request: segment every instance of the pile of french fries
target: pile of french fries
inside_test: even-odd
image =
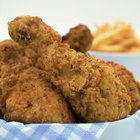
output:
[[[96,29],[94,33],[93,34],[94,38],[93,43],[91,49],[93,51],[111,52],[117,52],[119,53],[128,52],[132,53],[130,52],[140,53],[140,40],[137,38],[133,29],[131,26],[131,25],[126,24],[125,22],[118,21],[113,24],[114,25],[105,24],[100,26],[96,26]]]

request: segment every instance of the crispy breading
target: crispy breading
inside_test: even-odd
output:
[[[70,29],[68,33],[62,37],[62,41],[65,43],[67,43],[71,46],[69,47],[77,51],[85,53],[86,52],[90,49],[91,45],[92,45],[93,37],[92,33],[91,33],[89,28],[86,25],[80,24]]]
[[[75,112],[82,120],[86,122],[109,121],[117,120],[124,117],[128,115],[131,109],[130,102],[131,104],[130,98],[127,94],[126,89],[119,79],[114,73],[114,69],[104,62],[91,57],[85,55],[81,53],[77,53],[73,50],[69,50],[64,47],[59,46],[59,47],[44,49],[44,51],[47,57],[40,58],[38,62],[38,67],[46,71],[50,80],[55,85],[61,90],[64,96],[70,104]]]
[[[1,79],[0,84],[1,87],[2,78],[6,76],[8,74],[9,76],[10,72],[12,76],[13,74],[16,73],[17,73],[23,69],[26,65],[29,65],[30,61],[31,60],[29,60],[25,57],[22,55],[21,45],[20,47],[15,41],[10,40],[7,40],[0,42],[0,66],[1,66],[0,71],[0,75]],[[2,91],[1,90],[0,99],[0,109],[2,115],[3,113],[2,114],[3,107],[3,100],[1,100],[2,95]]]
[[[42,71],[35,68],[30,67],[30,68],[25,70],[21,73],[19,75],[15,75],[4,79],[3,81],[3,85],[2,89],[4,93],[5,105],[4,119],[8,121],[17,121],[27,123],[52,123],[56,122],[63,123],[70,123],[74,122],[71,112],[68,108],[68,106],[65,100],[59,92],[59,91],[52,86],[51,83],[46,80],[45,76],[45,72]]]
[[[93,57],[88,56],[82,53],[78,53],[75,51],[69,48],[69,45],[65,44],[55,41],[55,34],[53,39],[51,39],[55,42],[44,43],[41,38],[43,37],[43,40],[47,40],[50,35],[57,32],[51,29],[51,32],[48,32],[50,27],[40,20],[35,17],[30,17],[26,16],[24,17],[20,17],[16,19],[9,23],[9,31],[12,38],[19,43],[24,45],[28,43],[28,48],[33,47],[38,54],[38,58],[37,62],[36,67],[46,72],[46,78],[61,91],[63,95],[70,104],[73,110],[77,115],[81,119],[86,122],[109,121],[117,120],[126,117],[130,113],[131,109],[131,100],[124,85],[122,83],[119,78],[115,73],[113,67],[103,61],[97,59]],[[34,26],[30,27],[27,23],[29,23],[33,20],[35,24],[37,22],[38,26]],[[29,41],[27,34],[32,34],[33,38]],[[32,28],[26,31],[25,28]],[[25,32],[22,35],[22,29]],[[36,44],[33,46],[31,45]]]
[[[61,41],[62,40],[60,35],[49,26],[47,25],[38,17],[25,16],[24,18],[20,17],[15,18],[14,20],[8,23],[8,28],[10,36],[12,36],[12,38],[23,46],[29,45],[34,39],[34,45],[38,44],[36,45],[43,44],[48,45],[54,43],[60,43]],[[19,24],[20,23],[22,24]]]
[[[7,67],[12,68],[17,66],[18,65],[22,66],[20,67],[32,66],[33,64],[32,65],[32,60],[27,57],[26,56],[24,52],[24,48],[22,47],[14,41],[12,40],[5,40],[1,42],[0,43],[0,61],[1,69],[3,69],[3,67]]]
[[[129,95],[130,95],[131,99],[131,105],[132,107],[131,114],[135,113],[139,108],[140,110],[140,93],[137,81],[134,78],[133,74],[127,69],[122,65],[121,64],[117,64],[113,62],[110,62],[110,64],[114,67],[115,71],[116,75],[117,74],[121,81],[125,86],[127,90]]]
[[[55,88],[47,79],[45,72],[37,69],[38,68],[33,67],[32,59],[28,58],[29,57],[25,56],[33,53],[25,53],[30,49],[19,46],[16,42],[15,42],[11,40],[7,40],[0,43],[0,53],[1,75],[1,86],[2,92],[0,95],[0,110],[2,114],[7,121],[18,121],[26,123],[34,123],[47,122],[51,123],[55,122],[68,123],[72,123],[74,122],[74,118],[64,98],[60,93],[60,91]]]

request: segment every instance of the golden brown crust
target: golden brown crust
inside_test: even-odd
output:
[[[140,91],[138,86],[138,82],[136,81],[135,80],[132,73],[127,69],[123,66],[119,64],[113,63],[115,62],[110,62],[110,64],[114,67],[115,71],[116,75],[117,74],[121,81],[125,86],[128,92],[128,94],[131,98],[131,105],[132,107],[131,114],[135,113],[139,108],[140,110]]]
[[[68,106],[65,100],[62,96],[57,89],[53,88],[51,84],[46,80],[45,76],[45,72],[42,71],[31,67],[18,75],[11,77],[9,77],[3,80],[3,87],[4,97],[6,101],[5,104],[5,109],[4,118],[8,121],[17,121],[27,123],[55,123],[53,122],[62,123],[73,123],[74,121],[71,112],[68,108]],[[10,84],[13,83],[15,84]]]
[[[74,118],[64,98],[60,93],[60,91],[53,87],[51,83],[48,81],[44,71],[39,70],[36,68],[32,67],[33,65],[31,57],[32,57],[31,53],[27,53],[29,49],[27,48],[21,47],[15,42],[11,40],[7,40],[0,43],[0,50],[1,78],[1,86],[2,92],[0,95],[0,114],[5,116],[3,117],[8,121],[18,121],[26,123],[33,123],[50,122],[72,123],[74,122]]]
[[[128,115],[131,109],[130,102],[131,104],[130,98],[127,94],[126,89],[119,79],[114,73],[114,69],[104,62],[97,59],[85,55],[81,53],[77,53],[69,48],[69,50],[64,47],[58,46],[60,47],[49,48],[43,51],[49,54],[49,57],[44,58],[40,58],[38,62],[38,67],[46,71],[49,77],[53,84],[57,86],[62,92],[64,96],[70,104],[75,112],[80,118],[86,122],[111,121],[126,117]]]
[[[28,45],[34,41],[35,41],[34,45],[37,44],[43,44],[48,45],[54,43],[60,43],[61,41],[61,36],[49,26],[47,25],[38,17],[24,16],[24,18],[20,17],[15,18],[14,20],[8,23],[8,27],[9,33],[12,38],[19,43],[24,46]]]
[[[9,73],[10,70],[11,72],[11,67],[15,67],[16,65],[20,63],[21,60],[21,63],[24,58],[21,55],[20,47],[21,48],[16,42],[15,42],[11,40],[6,40],[1,42],[0,43],[0,67],[1,65],[0,72],[0,78],[1,76],[0,86],[1,88],[2,82],[2,78]],[[0,111],[3,116],[3,103],[4,101],[2,99],[2,95],[3,91],[1,91],[0,98]],[[15,72],[19,69],[15,69],[14,72]]]
[[[49,35],[55,33],[55,31],[47,32],[48,25],[46,25],[42,22],[33,17],[20,17],[19,20],[15,20],[9,23],[9,30],[11,37],[23,45],[28,44],[27,48],[31,48],[36,50],[38,57],[36,65],[37,68],[41,69],[46,72],[46,78],[61,91],[63,95],[70,104],[73,110],[77,115],[81,119],[86,122],[109,121],[117,120],[126,117],[130,113],[131,109],[131,101],[129,96],[125,87],[115,73],[113,67],[106,63],[93,57],[88,56],[84,54],[75,52],[74,50],[70,49],[68,45],[55,41],[55,36],[52,40],[55,42],[46,43],[42,42],[42,38],[47,41]],[[36,31],[31,41],[25,41],[29,39],[23,33],[22,35],[23,36],[19,41],[18,36],[21,36],[18,31],[26,28],[27,22],[31,23],[29,22],[33,19],[35,23],[38,22],[38,26],[32,26],[32,31]],[[24,30],[25,34],[32,34],[33,32],[28,31]],[[22,24],[22,26],[18,25]]]
[[[18,64],[16,63],[20,61],[19,60],[21,57],[21,49],[20,51],[21,47],[14,41],[10,40],[5,40],[1,42],[0,43],[0,63],[1,67],[3,65],[11,65]]]
[[[65,43],[67,43],[71,46],[69,47],[79,52],[83,52],[84,53],[89,50],[92,44],[93,38],[92,34],[89,29],[86,25],[85,25],[80,24],[76,26],[70,29],[70,30],[67,34],[62,37],[62,41]]]

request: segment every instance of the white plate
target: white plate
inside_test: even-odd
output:
[[[139,114],[139,117],[140,117],[140,110],[135,114],[128,118],[118,121],[113,122],[108,125],[110,126],[108,126],[99,140],[140,140],[140,118],[138,118],[138,116],[135,115],[138,114]]]

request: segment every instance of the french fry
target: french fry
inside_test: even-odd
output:
[[[123,47],[120,45],[103,45],[99,46],[100,47],[96,50],[95,48],[96,51],[109,52],[121,52],[125,51]]]
[[[114,25],[105,24],[101,26],[97,26],[96,24],[96,31],[93,33],[94,39],[91,49],[93,51],[113,52],[140,52],[140,44],[138,39],[135,35],[135,33],[131,25],[127,25],[126,23],[119,21],[118,21],[114,23]]]
[[[132,49],[128,50],[128,52],[133,53],[140,53],[140,47],[134,47],[136,48],[133,47]]]

